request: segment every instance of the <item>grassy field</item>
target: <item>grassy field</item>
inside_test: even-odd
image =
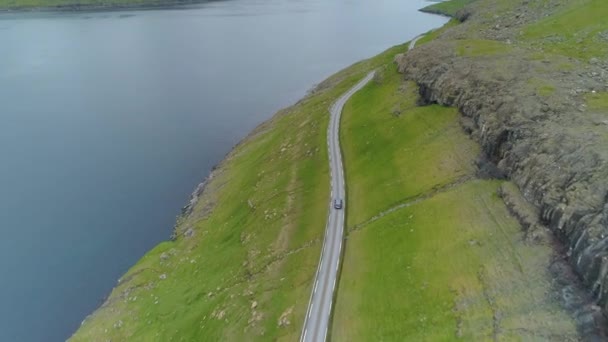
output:
[[[332,341],[445,341],[461,339],[466,341],[503,340],[567,340],[576,336],[574,322],[546,292],[551,285],[547,267],[551,253],[551,247],[524,243],[520,225],[510,215],[496,192],[502,181],[475,179],[474,161],[479,148],[459,128],[458,115],[454,109],[435,106],[418,107],[415,102],[417,89],[413,84],[403,82],[392,65],[387,64],[381,81],[369,85],[351,99],[344,110],[342,134],[348,190],[348,234],[332,329]]]
[[[76,341],[241,341],[294,340],[298,338],[309,299],[313,276],[317,266],[326,221],[329,196],[329,180],[326,142],[329,107],[336,98],[357,82],[370,70],[389,62],[395,54],[407,50],[402,44],[370,60],[359,63],[339,73],[321,84],[315,93],[292,107],[279,113],[271,120],[261,126],[233,151],[219,167],[193,212],[178,222],[178,240],[161,243],[125,274],[105,304],[87,319],[71,340]]]
[[[470,158],[478,153],[478,147],[463,134],[456,135],[461,129],[457,120],[459,114],[455,109],[437,106],[419,107],[415,105],[417,94],[415,85],[410,83],[403,84],[392,65],[387,65],[383,75],[382,86],[367,86],[345,105],[345,114],[341,130],[348,182],[348,195],[350,208],[348,219],[351,225],[360,224],[379,212],[427,192],[433,188],[452,183],[474,171]]]

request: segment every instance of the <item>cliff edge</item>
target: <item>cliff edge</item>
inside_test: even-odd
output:
[[[518,186],[527,201],[537,209],[539,224],[547,227],[566,245],[568,261],[592,293],[598,306],[608,310],[608,59],[608,24],[604,19],[608,13],[608,5],[600,0],[568,1],[559,0],[533,1],[477,0],[457,12],[450,26],[432,34],[437,38],[397,59],[400,72],[418,84],[422,102],[457,107],[462,115],[461,124],[481,145],[486,158]]]

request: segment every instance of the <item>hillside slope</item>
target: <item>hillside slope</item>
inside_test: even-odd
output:
[[[343,113],[341,134],[347,185],[347,236],[330,337],[342,341],[501,340],[606,340],[606,321],[601,308],[607,306],[608,250],[608,169],[605,162],[608,151],[608,62],[606,58],[608,24],[601,20],[608,9],[600,0],[531,0],[521,3],[508,0],[456,1],[451,10],[458,19],[420,40],[419,47],[408,53],[404,44],[346,69],[324,82],[311,95],[267,121],[234,149],[197,191],[176,226],[174,239],[153,249],[123,277],[104,305],[84,321],[72,341],[294,341],[299,337],[320,252],[330,194],[326,140],[328,109],[333,101],[371,70],[378,70],[376,79],[348,102]]]
[[[479,146],[460,128],[458,111],[437,105],[417,105],[418,89],[412,82],[403,81],[393,65],[387,65],[382,80],[368,86],[355,96],[344,113],[343,134],[349,193],[348,233],[343,271],[338,292],[332,338],[337,341],[441,341],[461,339],[467,341],[504,340],[551,340],[574,341],[578,339],[575,321],[561,305],[549,268],[553,254],[550,245],[531,243],[499,195],[521,201],[521,196],[511,183],[496,179],[478,166]]]
[[[236,147],[196,191],[190,204],[176,225],[174,241],[164,242],[148,253],[123,276],[105,303],[85,320],[71,341],[238,341],[295,340],[299,337],[322,245],[329,200],[329,168],[327,150],[328,109],[332,102],[370,71],[391,61],[394,55],[405,50],[406,46],[398,46],[374,58],[357,64],[335,75],[321,84],[314,93],[293,106],[276,114],[274,118],[260,126]]]
[[[420,87],[421,103],[434,103],[457,107],[463,115],[462,125],[479,142],[486,157],[506,176],[518,186],[528,203],[533,205],[533,214],[521,215],[527,218],[526,224],[542,242],[547,227],[565,244],[565,258],[592,293],[594,303],[584,306],[593,318],[582,319],[590,326],[605,326],[605,319],[597,313],[600,306],[605,310],[608,304],[608,184],[608,97],[607,24],[608,4],[600,0],[555,0],[537,1],[477,0],[455,14],[462,22],[436,35],[436,39],[399,58],[399,70]],[[581,305],[579,299],[563,295],[568,306]]]

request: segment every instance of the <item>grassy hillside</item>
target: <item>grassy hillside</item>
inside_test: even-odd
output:
[[[328,122],[328,109],[332,102],[371,70],[390,61],[395,54],[405,50],[405,46],[398,46],[370,60],[354,65],[324,82],[315,93],[294,106],[279,113],[270,121],[262,125],[238,146],[217,169],[192,213],[178,221],[176,241],[164,242],[151,251],[123,277],[105,304],[84,322],[71,341],[216,341],[295,340],[299,335],[319,257],[326,220],[329,197],[329,179],[326,134]]]
[[[430,5],[422,9],[423,12],[438,14],[448,16],[454,16],[456,13],[467,5],[477,0],[450,0],[448,1],[442,1],[435,4]]]
[[[470,341],[491,340],[573,340],[577,337],[574,321],[560,307],[549,291],[552,279],[547,270],[552,252],[551,247],[526,243],[519,223],[511,216],[497,193],[503,181],[477,179],[474,161],[480,148],[461,130],[456,109],[434,105],[421,107],[416,105],[417,87],[412,82],[404,82],[392,64],[384,66],[383,81],[371,84],[355,95],[345,108],[342,131],[348,192],[348,232],[344,262],[338,291],[332,336],[333,341],[444,341],[461,339]]]
[[[608,3],[596,0],[533,0],[524,3],[506,0],[477,0],[467,5],[465,15],[458,14],[461,23],[432,32],[416,50],[398,59],[399,69],[419,86],[422,97],[421,103],[438,103],[458,107],[463,114],[461,121],[466,130],[482,145],[482,149],[502,174],[507,176],[522,192],[533,213],[519,216],[533,218],[525,225],[540,233],[552,230],[568,252],[548,258],[551,254],[535,256],[530,262],[549,261],[553,270],[556,263],[563,262],[563,271],[553,272],[552,277],[565,277],[556,281],[545,279],[543,285],[526,283],[536,271],[528,272],[525,257],[521,262],[524,278],[508,275],[508,282],[532,292],[560,284],[553,290],[561,305],[577,311],[575,320],[584,340],[606,340],[608,293],[603,286],[608,279],[599,261],[608,252],[604,238],[608,233],[607,174],[605,166],[608,161],[607,99],[608,87],[608,27],[604,19],[608,11]],[[511,330],[533,333],[516,339],[548,339],[546,332],[555,329],[530,320],[534,327],[502,327],[499,331],[509,341]],[[482,253],[484,262],[508,268],[509,261]],[[506,292],[495,291],[502,303],[519,300],[507,286]],[[460,231],[466,231],[475,224],[455,219],[452,224]],[[534,309],[546,310],[545,297],[534,296]],[[575,299],[558,294],[569,290],[568,286],[579,289]],[[511,250],[525,250],[531,246],[514,243]],[[474,340],[491,338],[481,333],[468,336]],[[428,201],[430,199],[410,205],[406,210],[414,210]],[[503,231],[515,234],[506,220]],[[363,292],[361,280],[353,280]],[[373,248],[359,244],[360,251]],[[450,253],[445,262],[451,261],[454,256]],[[476,265],[475,258],[467,258],[472,264]],[[480,224],[484,215],[477,214]],[[467,264],[458,267],[466,270]]]
[[[607,144],[608,78],[606,25],[602,19],[608,7],[598,0],[531,0],[524,6],[511,0],[477,0],[469,5],[472,15],[464,24],[456,20],[420,39],[418,48],[397,61],[409,80],[398,74],[392,58],[407,47],[398,46],[372,59],[357,64],[326,80],[311,96],[281,112],[250,135],[218,167],[192,212],[178,221],[176,240],[158,245],[124,276],[105,304],[84,322],[72,341],[290,341],[298,339],[321,249],[329,198],[329,182],[326,137],[328,109],[333,101],[373,69],[379,70],[376,78],[346,104],[341,131],[347,186],[347,238],[330,333],[335,341],[420,341],[483,340],[566,341],[579,339],[577,332],[594,333],[602,327],[598,305],[580,292],[575,277],[561,278],[560,274],[571,275],[542,224],[559,225],[558,234],[572,234],[565,216],[574,213],[581,217],[605,196],[605,181],[596,174],[605,172]],[[493,179],[476,165],[481,152],[514,175],[511,181]],[[445,13],[453,13],[471,1],[455,1],[436,4]],[[511,214],[513,201],[525,213],[526,232]],[[583,236],[593,243],[605,238],[599,225]],[[604,268],[590,262],[589,284],[605,284],[592,275]],[[457,104],[464,116],[455,108],[426,103]],[[559,274],[549,273],[549,266],[559,265]],[[526,200],[543,205],[533,209]]]
[[[417,97],[415,84],[402,82],[393,65],[384,66],[382,86],[369,86],[356,95],[347,105],[341,132],[349,181],[347,185],[349,201],[349,225],[359,225],[381,211],[422,195],[432,189],[448,185],[472,173],[474,168],[470,160],[479,154],[479,148],[462,133],[457,120],[458,114],[455,109],[438,106],[417,107],[415,103]],[[355,107],[359,116],[350,115]]]
[[[567,6],[562,6],[557,13],[528,26],[524,32],[523,37],[537,48],[541,48],[547,53],[552,53],[587,60],[591,58],[604,58],[608,53],[608,33],[608,21],[604,20],[608,17],[608,6],[604,0],[577,0],[569,2]]]

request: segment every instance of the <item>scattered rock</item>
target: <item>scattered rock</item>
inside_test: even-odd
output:
[[[160,258],[161,261],[165,261],[170,258],[169,254],[165,253],[167,252],[162,252],[164,253],[161,253]]]
[[[290,307],[285,311],[283,312],[278,320],[278,326],[281,327],[286,327],[290,325],[291,323],[290,319],[289,321],[289,317],[292,313],[293,311],[293,307],[294,306]]]
[[[189,228],[184,234],[184,235],[186,238],[190,238],[194,236],[195,235],[195,231],[191,228]]]
[[[260,312],[253,310],[252,313],[251,317],[248,321],[248,324],[253,325],[254,325],[262,320],[264,316],[262,312]]]
[[[191,214],[199,199],[204,192],[208,184],[214,177],[216,169],[216,166],[214,166],[210,174],[200,183],[198,185],[191,195],[190,200],[188,204],[182,208],[182,214],[183,216]]]
[[[211,316],[219,320],[223,319],[225,317],[226,313],[225,309],[223,309],[218,311],[216,310],[213,311]]]
[[[400,53],[400,54],[395,55],[393,61],[396,64],[398,64],[400,59],[401,60],[404,56],[404,53]]]

